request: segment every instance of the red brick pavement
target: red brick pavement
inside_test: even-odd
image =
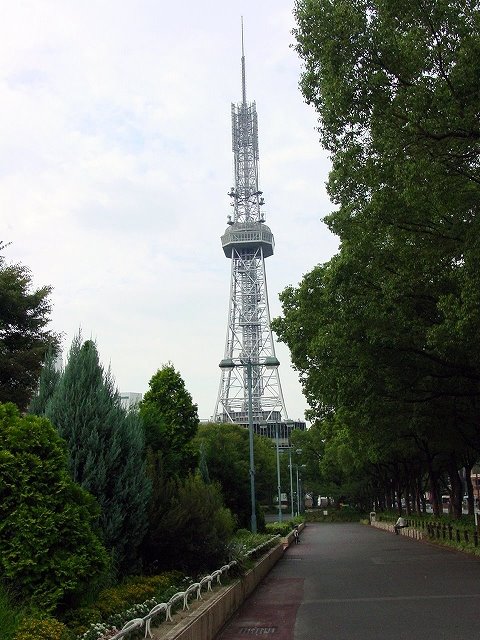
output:
[[[256,636],[267,637],[274,634],[275,640],[294,640],[294,629],[297,612],[303,596],[303,578],[280,578],[267,576],[255,591],[238,610],[216,638],[216,640],[243,640],[247,637]]]

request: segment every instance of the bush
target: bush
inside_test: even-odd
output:
[[[74,637],[72,635],[64,624],[53,618],[38,619],[36,618],[25,618],[20,624],[12,640],[70,640]]]
[[[220,487],[215,483],[206,484],[198,473],[181,480],[163,480],[157,495],[151,516],[151,529],[148,536],[145,552],[146,561],[155,570],[179,569],[185,573],[195,574],[217,568],[226,561],[228,544],[234,529],[234,519],[230,511],[224,507]]]
[[[266,526],[266,532],[272,535],[278,534],[285,537],[293,530],[294,526],[300,524],[306,520],[303,516],[298,516],[294,518],[287,521],[268,523]]]
[[[103,590],[100,594],[95,604],[101,615],[102,619],[106,619],[110,615],[114,614],[133,605],[140,603],[153,597],[161,595],[170,588],[181,581],[184,575],[179,572],[173,571],[154,576],[139,576],[128,579],[118,586]]]
[[[109,567],[108,555],[92,529],[98,514],[98,508],[92,496],[73,482],[67,473],[67,459],[64,444],[49,421],[35,416],[21,416],[14,404],[0,404],[0,572],[13,592],[28,600],[30,605],[46,612],[52,612],[66,596],[79,592]]]
[[[130,577],[117,586],[103,589],[89,606],[80,607],[65,614],[62,619],[75,634],[79,635],[86,632],[93,623],[108,623],[112,618],[116,617],[134,606],[154,598],[162,600],[163,596],[171,589],[173,585],[178,585],[183,579],[183,575],[179,572],[174,571],[154,576],[140,576]]]

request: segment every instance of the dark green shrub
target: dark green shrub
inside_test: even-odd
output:
[[[48,612],[53,611],[65,597],[79,591],[108,569],[109,563],[106,552],[92,528],[98,514],[98,508],[92,496],[72,482],[67,471],[67,459],[64,443],[48,420],[34,416],[21,416],[14,404],[0,404],[0,570],[7,584],[14,592],[29,600],[31,605]]]
[[[182,480],[172,479],[159,484],[153,491],[156,498],[154,506],[156,512],[151,514],[151,526],[145,550],[145,558],[151,568],[155,571],[173,569],[178,569],[188,574],[195,574],[217,568],[226,561],[228,544],[234,529],[234,519],[230,511],[224,507],[222,495],[219,487],[216,483],[206,484],[198,473]]]
[[[306,520],[303,516],[297,516],[292,519],[286,520],[279,522],[267,523],[266,528],[266,532],[272,535],[278,534],[284,537],[286,536],[293,530],[294,526],[302,523]]]

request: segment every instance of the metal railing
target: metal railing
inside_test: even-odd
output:
[[[435,521],[430,521],[420,518],[411,517],[405,517],[407,526],[424,532],[432,539],[454,541],[452,542],[471,544],[478,548],[480,542],[478,529],[473,524],[471,527],[465,526],[459,527],[450,523]],[[394,518],[383,519],[383,520],[393,524]]]
[[[202,588],[208,591],[212,591],[212,583],[221,584],[221,577],[228,575],[229,570],[239,563],[235,560],[232,561],[202,578],[197,582],[190,584],[185,590],[176,593],[166,602],[156,604],[144,617],[130,619],[115,635],[110,636],[110,640],[119,640],[134,631],[140,631],[145,630],[145,638],[152,637],[151,627],[153,619],[162,614],[165,615],[164,621],[172,621],[172,612],[179,603],[182,603],[183,610],[189,609],[188,603],[189,599],[195,596],[197,600],[202,599]],[[277,535],[267,541],[248,551],[245,556],[254,558],[263,553],[265,549],[272,546],[272,542],[281,537]]]

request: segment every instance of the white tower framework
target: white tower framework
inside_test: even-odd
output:
[[[286,420],[287,416],[278,369],[265,367],[265,361],[276,359],[270,321],[265,264],[265,259],[274,254],[274,239],[270,228],[266,226],[263,212],[264,200],[258,184],[258,138],[256,102],[248,103],[246,97],[245,62],[242,23],[242,53],[241,62],[242,84],[242,102],[232,105],[232,148],[234,156],[234,185],[228,194],[232,200],[233,216],[228,215],[228,226],[221,240],[225,256],[231,260],[231,279],[227,333],[224,358],[235,363],[234,367],[222,368],[218,397],[214,417],[215,421],[248,424],[247,367],[251,373],[252,414],[255,431],[260,432],[260,425],[274,425]],[[287,436],[289,429],[285,429],[282,440]],[[273,436],[273,429],[264,435]]]

